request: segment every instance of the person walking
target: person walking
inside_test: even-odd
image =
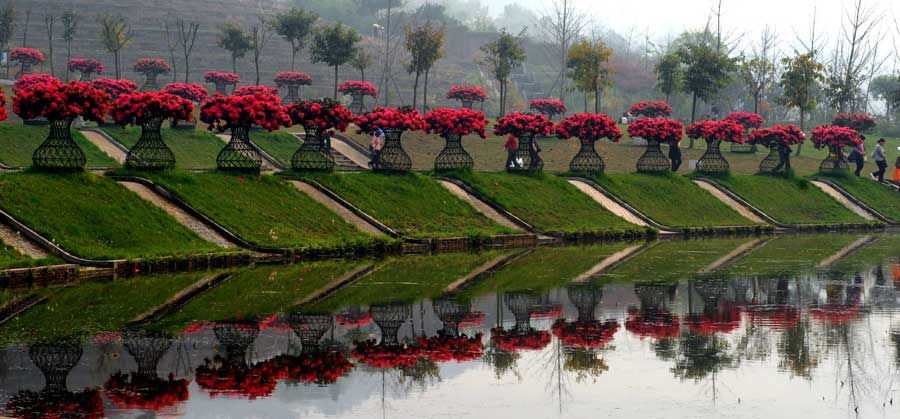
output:
[[[529,154],[530,164],[529,169],[537,169],[542,164],[542,160],[540,156],[541,149],[538,143],[536,138],[533,138],[529,150]]]
[[[871,155],[875,162],[878,168],[877,172],[872,173],[872,177],[883,183],[884,181],[884,177],[887,167],[886,155],[885,154],[884,145],[886,141],[884,138],[880,138],[874,150]]]
[[[671,141],[669,144],[668,156],[672,166],[671,165],[672,172],[677,172],[682,164],[682,153],[680,149],[678,141]]]
[[[332,143],[332,136],[334,135],[334,131],[332,130],[328,130],[324,133],[323,137],[323,141],[322,145],[323,151],[328,152],[330,152]]]
[[[370,146],[369,146],[371,154],[371,159],[368,165],[373,168],[379,164],[381,159],[381,152],[384,146],[383,131],[379,128],[373,132],[373,134]]]
[[[857,177],[861,176],[861,173],[865,164],[865,149],[862,141],[861,143],[854,147],[849,156],[849,160],[854,163],[855,163],[856,167],[855,174]],[[862,137],[864,142],[865,138],[866,137]]]
[[[516,153],[518,149],[519,145],[518,139],[514,136],[510,135],[504,143],[504,147],[507,152],[506,170],[508,170],[514,167],[518,169],[522,168],[516,159]]]

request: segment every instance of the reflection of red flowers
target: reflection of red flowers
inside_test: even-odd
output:
[[[105,413],[102,398],[98,389],[76,392],[44,392],[22,391],[15,394],[6,405],[7,413],[11,416],[22,419],[98,419],[104,417]]]
[[[412,367],[416,365],[418,358],[421,354],[421,350],[415,346],[405,344],[397,345],[378,345],[375,340],[367,340],[365,341],[356,343],[351,355],[358,360],[366,364],[376,368],[383,368]]]
[[[540,305],[535,307],[531,310],[530,319],[555,319],[560,317],[562,312],[562,307],[558,304],[552,304],[550,305]]]
[[[809,311],[812,318],[834,325],[843,325],[857,318],[859,314],[859,306],[855,305],[831,304],[827,304],[825,305],[817,306],[810,309]]]
[[[340,352],[319,352],[295,356],[291,355],[282,355],[274,358],[273,362],[279,364],[284,371],[284,378],[294,382],[323,385],[332,384],[352,370],[355,366]]]
[[[232,73],[215,71],[211,71],[204,74],[204,80],[209,83],[230,84],[236,84],[241,82],[239,75]]]
[[[800,320],[800,312],[796,308],[788,306],[767,306],[750,306],[747,310],[750,322],[756,326],[763,326],[780,329],[793,329]]]
[[[563,319],[559,319],[552,327],[553,334],[559,338],[564,345],[586,348],[599,348],[604,346],[610,342],[619,329],[619,325],[616,320],[608,320],[604,322],[597,321],[585,322],[568,322]]]
[[[522,350],[530,351],[535,350],[541,350],[551,342],[551,334],[545,331],[532,330],[524,333],[514,330],[506,330],[502,328],[491,328],[491,344],[498,348],[510,352],[516,352]]]
[[[526,135],[533,136],[545,136],[549,135],[555,125],[542,114],[523,114],[516,112],[504,116],[496,120],[494,127],[494,135],[510,135],[518,138]]]
[[[223,131],[227,129],[242,128],[254,125],[259,126],[270,131],[274,131],[290,124],[290,119],[281,106],[280,99],[277,95],[258,93],[246,96],[238,95],[223,96],[218,94],[201,105],[201,120],[209,125],[209,129]]]
[[[239,96],[251,96],[258,93],[272,95],[277,95],[277,89],[271,87],[259,85],[250,85],[237,88],[232,94]]]
[[[169,83],[163,88],[161,92],[171,94],[194,102],[201,103],[208,99],[209,95],[207,89],[200,85],[195,83]]]
[[[376,107],[373,111],[356,117],[355,123],[359,128],[361,132],[369,133],[377,129],[387,130],[412,131],[421,130],[425,128],[425,122],[418,111],[406,108],[396,108]]]
[[[220,395],[230,395],[254,400],[260,397],[268,397],[272,395],[277,385],[277,382],[285,377],[285,371],[280,364],[272,360],[261,362],[249,367],[243,364],[237,364],[226,362],[217,355],[213,361],[207,359],[204,364],[197,368],[195,380],[200,387],[208,391],[211,398]]]
[[[702,314],[690,316],[688,320],[688,326],[691,331],[707,336],[719,333],[723,334],[732,332],[740,326],[741,320],[741,312],[735,304],[725,302],[712,310],[707,311]]]
[[[629,110],[629,113],[636,116],[654,118],[667,117],[671,115],[672,109],[670,105],[663,101],[644,101],[633,104]]]
[[[557,136],[561,139],[566,139],[575,137],[587,142],[593,142],[602,138],[606,138],[614,142],[618,142],[622,137],[622,133],[614,121],[605,114],[583,113],[579,113],[566,118],[557,125],[556,130]]]
[[[862,143],[862,139],[856,131],[849,128],[826,125],[822,125],[812,130],[812,136],[811,140],[814,144],[816,148],[831,147],[854,147]]]
[[[483,101],[487,99],[487,92],[483,87],[477,86],[453,86],[448,92],[446,96],[447,99],[473,102],[478,101]]]
[[[62,85],[62,82],[57,78],[48,74],[27,74],[29,75],[24,75],[17,79],[13,85],[13,90],[16,91],[22,89],[28,89],[40,83],[52,83]]]
[[[470,338],[465,335],[457,337],[448,336],[420,337],[418,341],[418,346],[421,351],[423,356],[434,362],[447,362],[453,360],[460,362],[475,360],[481,358],[484,350],[481,333],[477,333],[475,336]]]
[[[112,403],[122,408],[129,409],[150,409],[158,411],[187,400],[189,395],[188,388],[188,380],[180,379],[176,380],[171,373],[167,379],[162,379],[158,377],[132,373],[130,374],[116,373],[111,376],[105,385],[105,393]]]
[[[661,143],[676,142],[681,142],[684,128],[682,123],[678,121],[670,119],[654,118],[640,118],[628,126],[628,134],[632,137],[639,137],[648,140],[654,140]]]
[[[546,99],[535,99],[530,102],[529,107],[531,109],[546,115],[551,116],[564,114],[567,112],[567,108],[563,101]]]
[[[80,72],[84,74],[99,74],[104,72],[104,65],[99,61],[92,58],[73,58],[67,62],[67,67],[70,72]]]
[[[664,308],[652,312],[630,309],[628,312],[628,317],[625,323],[626,330],[642,338],[646,337],[656,339],[665,339],[677,337],[680,333],[680,321],[678,316],[673,314]]]
[[[336,320],[339,325],[349,327],[356,327],[365,325],[371,323],[372,319],[371,314],[367,311],[366,311],[354,316],[352,313],[340,313],[336,315]]]
[[[866,114],[849,114],[841,113],[836,115],[835,115],[832,121],[832,125],[849,128],[858,132],[868,132],[875,128],[877,125],[876,121],[870,116]]]
[[[307,128],[317,128],[321,130],[336,129],[342,132],[345,131],[353,117],[352,113],[338,102],[328,99],[321,100],[297,102],[292,103],[285,107],[285,111],[288,115],[294,125],[300,125]]]
[[[146,75],[165,74],[171,71],[171,66],[164,60],[160,58],[142,58],[137,61],[134,66],[134,72],[141,73]]]
[[[132,124],[139,125],[157,119],[163,120],[170,119],[173,123],[192,119],[194,107],[192,101],[171,94],[155,92],[145,92],[119,96],[114,103],[110,112],[116,122],[122,125]]]
[[[750,143],[764,146],[768,148],[779,145],[790,147],[794,145],[800,144],[806,141],[805,133],[795,125],[788,125],[784,126],[778,125],[768,128],[763,128],[755,130],[750,134]]]
[[[459,328],[472,327],[476,327],[481,325],[486,318],[486,313],[479,311],[472,311],[459,322],[458,325]]]
[[[347,95],[359,95],[377,97],[378,93],[377,89],[374,84],[362,81],[346,81],[338,86],[338,92]]]
[[[484,113],[467,109],[461,109],[437,108],[426,114],[424,118],[426,124],[425,129],[425,133],[436,133],[443,137],[447,137],[451,135],[460,135],[464,136],[474,133],[478,134],[481,138],[486,138],[485,127],[486,129],[486,122]]]
[[[23,48],[15,48],[10,52],[9,56],[9,60],[19,62],[25,64],[38,64],[44,61],[45,59],[44,55],[40,51],[30,48]]]
[[[54,83],[39,83],[28,89],[21,89],[17,91],[13,101],[14,112],[25,120],[43,117],[51,121],[70,119],[81,116],[88,120],[104,122],[106,110],[109,104],[109,95],[102,91],[94,88],[88,83],[72,81],[65,85]]]
[[[300,72],[278,72],[274,78],[277,86],[293,86],[310,85],[312,82],[312,77],[308,74]]]
[[[184,329],[180,334],[184,335],[200,333],[201,332],[208,329],[212,329],[215,325],[215,323],[207,322],[203,321],[199,321],[191,324]]]
[[[750,112],[730,112],[722,121],[732,121],[743,127],[745,130],[758,128],[762,126],[765,120],[760,115]]]

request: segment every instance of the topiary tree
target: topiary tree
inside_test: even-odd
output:
[[[770,151],[768,155],[761,163],[759,169],[760,173],[774,174],[781,173],[789,174],[791,172],[790,155],[792,151],[792,146],[802,144],[806,139],[804,133],[795,125],[790,125],[784,126],[776,125],[770,128],[763,128],[753,131],[750,135],[750,142],[756,145],[761,145],[767,147]]]
[[[459,100],[463,108],[471,109],[474,102],[479,102],[484,103],[488,96],[486,90],[480,86],[453,86],[447,93],[446,98],[452,100]]]
[[[764,124],[764,120],[759,114],[748,112],[731,112],[722,120],[732,121],[743,127],[745,131],[745,136],[747,136],[751,130],[760,128]],[[732,142],[731,147],[731,151],[734,153],[754,153],[757,151],[755,145],[746,140],[744,143],[740,143]]]
[[[586,113],[581,113],[570,116],[559,123],[556,128],[557,136],[561,139],[567,139],[572,137],[579,138],[581,145],[580,150],[572,160],[569,167],[572,172],[579,172],[593,174],[602,174],[605,169],[605,164],[600,154],[596,151],[595,144],[601,137],[617,143],[622,137],[622,133],[614,120],[604,114]]]
[[[515,154],[515,162],[522,161],[521,165],[506,166],[507,172],[532,173],[540,172],[544,166],[539,154],[539,147],[536,143],[535,137],[549,135],[553,128],[553,123],[544,114],[522,114],[517,112],[500,118],[494,123],[494,135],[507,135],[515,139],[518,143],[517,150]]]
[[[359,132],[372,133],[380,130],[384,132],[384,145],[381,151],[377,153],[370,166],[374,171],[386,173],[406,173],[411,169],[412,165],[411,159],[402,146],[401,139],[402,134],[407,131],[417,131],[425,128],[425,123],[418,111],[410,108],[396,108],[376,107],[373,111],[357,116],[354,122],[359,128]]]
[[[549,99],[534,99],[529,104],[529,109],[533,110],[547,116],[548,119],[553,120],[556,116],[563,115],[567,112],[567,107],[562,101]]]
[[[842,127],[849,128],[860,133],[871,133],[877,126],[876,120],[867,114],[853,114],[839,113],[832,118],[832,125]]]
[[[188,121],[192,119],[194,107],[192,101],[167,93],[149,92],[119,96],[111,108],[111,113],[116,123],[123,126],[128,125],[141,126],[141,135],[138,141],[127,153],[125,165],[129,168],[154,171],[171,169],[175,167],[175,157],[171,150],[166,146],[161,134],[161,126],[165,119],[170,119],[173,124],[177,125],[178,121]]]
[[[352,102],[349,109],[355,114],[362,114],[365,110],[365,105],[364,101],[366,96],[370,96],[374,98],[378,98],[378,91],[374,84],[363,81],[347,81],[338,86],[338,92],[345,95],[350,95],[352,98]]]
[[[720,152],[720,143],[727,142],[742,144],[745,142],[745,132],[743,127],[734,121],[726,120],[720,121],[701,121],[691,125],[687,130],[691,137],[697,136],[706,140],[707,144],[707,150],[697,163],[697,171],[708,174],[725,174],[729,172],[729,163]]]
[[[161,74],[167,74],[171,71],[171,67],[164,59],[158,58],[142,58],[137,61],[134,66],[134,71],[145,76],[145,82],[140,90],[144,92],[151,91],[156,91],[160,89],[157,83],[157,76]]]
[[[662,101],[642,101],[634,104],[629,108],[629,113],[637,117],[658,118],[662,118],[671,116],[672,110],[671,106],[667,103]]]
[[[639,159],[637,165],[637,171],[643,173],[656,173],[667,172],[671,170],[670,160],[661,152],[660,143],[677,143],[682,140],[684,128],[682,123],[675,120],[660,118],[640,118],[628,126],[628,134],[632,137],[640,137],[647,141],[646,151]]]
[[[91,58],[76,58],[68,60],[67,64],[68,72],[80,72],[80,81],[90,81],[92,74],[102,74],[104,70],[104,65],[98,60]]]
[[[335,162],[327,145],[323,138],[323,134],[330,130],[337,130],[344,132],[353,118],[352,113],[336,101],[329,99],[323,99],[314,101],[295,102],[286,106],[285,110],[291,121],[291,125],[300,125],[304,127],[305,135],[304,142],[291,158],[291,165],[294,170],[315,171],[330,171],[334,169]]]
[[[280,100],[276,94],[258,92],[250,95],[232,95],[228,96],[216,95],[201,106],[201,120],[209,125],[208,129],[223,132],[227,130],[231,130],[231,139],[217,157],[217,166],[219,170],[228,171],[257,173],[261,170],[262,160],[255,146],[251,143],[249,134],[251,126],[257,126],[270,131],[274,131],[290,124],[290,119],[281,106]]]
[[[292,72],[280,72],[275,76],[274,81],[279,88],[283,87],[288,89],[288,93],[283,100],[290,103],[300,101],[300,90],[301,86],[306,86],[312,84],[312,77],[306,73],[290,71]]]
[[[204,86],[194,83],[169,83],[163,88],[161,92],[173,95],[193,102],[196,106],[206,101],[209,97],[208,92]],[[171,128],[176,129],[187,129],[192,130],[196,128],[196,121],[192,115],[190,119],[184,121],[187,123],[176,123],[173,119],[170,124]]]
[[[446,108],[439,108],[425,114],[425,132],[429,134],[434,133],[438,134],[445,139],[445,146],[435,159],[434,167],[436,171],[470,169],[474,167],[474,161],[462,145],[462,137],[475,133],[482,138],[486,138],[486,121],[483,113],[465,109],[458,110]]]
[[[14,48],[9,55],[9,60],[13,62],[18,62],[20,66],[20,70],[17,72],[15,77],[18,78],[24,75],[30,74],[33,66],[42,63],[45,59],[44,54],[35,49],[29,48]]]
[[[844,175],[849,169],[849,162],[844,154],[843,149],[847,147],[855,147],[862,143],[862,139],[856,131],[849,128],[829,125],[822,125],[812,130],[812,135],[811,140],[817,149],[827,148],[829,153],[825,160],[820,164],[819,172],[823,174],[836,175]]]
[[[234,89],[241,80],[238,74],[215,71],[211,71],[204,74],[204,80],[209,83],[213,83],[215,86],[215,93],[224,95],[228,94],[227,89],[229,85]]]

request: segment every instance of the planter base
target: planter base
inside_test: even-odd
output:
[[[580,172],[594,175],[597,174],[602,174],[605,170],[605,163],[595,148],[595,142],[582,140],[580,150],[570,163],[569,167],[571,172]]]
[[[174,169],[175,165],[175,157],[173,153],[166,145],[161,136],[160,131],[162,120],[157,120],[142,124],[141,136],[137,143],[128,152],[125,163],[126,167],[141,170],[148,170],[153,171]]]
[[[232,128],[232,136],[230,141],[220,152],[217,157],[217,169],[225,171],[236,172],[259,173],[262,165],[262,159],[254,146],[250,143],[249,134],[249,127]]]
[[[435,171],[445,171],[470,169],[474,167],[474,160],[468,152],[463,148],[460,135],[452,135],[448,138],[445,138],[446,142],[445,146],[435,160]]]
[[[402,131],[390,130],[385,130],[385,144],[380,153],[377,160],[369,165],[375,172],[390,173],[407,173],[412,167],[412,162],[410,157],[402,147],[401,140]]]
[[[543,161],[540,157],[539,153],[533,153],[531,150],[532,144],[535,140],[534,136],[522,136],[519,140],[519,145],[515,155],[516,161],[521,163],[519,167],[514,166],[510,167],[506,167],[507,172],[512,173],[525,173],[529,174],[534,173],[538,173],[542,171],[544,165]]]
[[[305,127],[305,140],[298,150],[293,155],[291,161],[291,165],[294,170],[303,171],[332,171],[335,165],[335,161],[325,146],[321,129]]]
[[[669,172],[671,169],[671,161],[662,153],[659,142],[654,140],[647,140],[646,152],[640,157],[637,163],[637,171],[641,173],[658,173]]]
[[[708,148],[697,164],[697,170],[700,172],[710,174],[721,174],[728,173],[730,167],[728,162],[720,152],[720,141],[710,141],[708,144]]]
[[[86,158],[83,152],[73,139],[70,131],[73,120],[66,120],[62,121],[54,121],[50,122],[50,131],[47,138],[35,151],[32,156],[33,166],[38,169],[60,171],[73,171],[82,170],[86,164]]]

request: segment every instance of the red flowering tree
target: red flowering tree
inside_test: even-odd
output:
[[[598,174],[603,173],[605,166],[603,159],[596,150],[595,144],[601,137],[617,143],[622,137],[622,132],[611,118],[604,114],[584,113],[579,113],[566,118],[557,125],[556,130],[557,136],[561,139],[566,139],[574,137],[579,139],[581,144],[580,150],[569,164],[570,170],[574,172],[584,172],[592,174]]]
[[[752,130],[760,128],[764,124],[764,120],[759,114],[748,112],[731,112],[722,120],[727,121],[732,121],[742,126],[747,133],[748,133]],[[735,153],[756,153],[756,145],[747,141],[743,143],[731,143],[731,151]]]
[[[129,150],[126,160],[127,167],[143,170],[165,170],[175,168],[175,157],[163,140],[160,129],[163,121],[169,119],[173,125],[177,125],[179,121],[190,121],[193,117],[194,106],[191,101],[168,93],[146,92],[119,96],[112,106],[111,113],[116,122],[121,125],[141,125],[141,136],[137,143]]]
[[[529,104],[529,108],[546,116],[551,120],[560,115],[564,115],[567,111],[567,107],[562,101],[549,99],[534,99]]]
[[[515,154],[516,161],[522,160],[521,168],[517,163],[514,168],[507,166],[506,171],[513,171],[536,172],[543,169],[543,162],[539,154],[539,149],[535,137],[549,135],[553,129],[553,124],[544,114],[523,114],[517,112],[504,116],[495,121],[493,134],[500,136],[506,135],[518,141],[518,148]]]
[[[447,108],[437,108],[425,115],[425,132],[429,134],[435,133],[445,139],[445,146],[435,159],[435,170],[439,171],[469,169],[474,168],[474,160],[464,148],[461,142],[462,137],[475,133],[482,138],[486,138],[485,128],[487,123],[483,113],[464,108],[459,110]]]
[[[129,80],[121,79],[98,79],[91,81],[91,85],[95,88],[103,91],[110,95],[112,99],[114,99],[121,95],[133,93],[137,91],[137,84]]]
[[[436,363],[453,361],[462,362],[477,360],[481,358],[484,352],[484,346],[481,333],[477,333],[474,337],[469,337],[463,334],[458,336],[446,335],[442,335],[431,337],[420,337],[418,341],[418,347],[421,352],[422,356]]]
[[[365,109],[365,104],[364,102],[366,95],[377,99],[378,95],[378,91],[374,84],[363,81],[353,80],[355,81],[347,81],[341,84],[338,88],[338,92],[345,95],[350,95],[352,98],[352,102],[349,109],[356,115],[362,114]]]
[[[828,125],[822,125],[812,130],[812,135],[811,140],[817,149],[827,148],[829,151],[829,155],[820,165],[820,172],[824,174],[841,174],[846,173],[849,168],[849,164],[843,150],[846,147],[855,147],[864,142],[857,132],[850,128]]]
[[[67,62],[68,71],[73,72],[80,72],[80,81],[89,81],[92,74],[102,74],[104,70],[104,65],[98,60],[91,58],[73,58]]]
[[[105,115],[109,102],[109,95],[92,87],[89,83],[73,81],[65,85],[58,83],[39,83],[29,88],[17,90],[13,100],[14,112],[25,120],[41,117],[50,121],[50,131],[46,141],[33,153],[33,164],[35,168],[55,170],[81,170],[86,162],[85,155],[72,138],[70,128],[74,119],[80,116],[87,120],[101,122],[105,121]]]
[[[209,98],[208,92],[202,85],[194,83],[176,83],[168,83],[161,91],[161,93],[171,94],[196,103],[201,103],[205,101]]]
[[[159,89],[157,82],[158,75],[163,74],[167,74],[171,71],[171,67],[164,59],[158,58],[142,58],[137,61],[133,67],[134,71],[144,75],[146,79],[145,83],[140,90],[145,91],[154,91]]]
[[[312,84],[312,77],[308,74],[300,72],[280,72],[275,75],[274,81],[279,88],[283,87],[288,89],[288,93],[284,100],[286,102],[295,102],[300,100],[300,90],[301,86],[306,86]]]
[[[834,126],[849,128],[859,133],[868,133],[875,129],[877,125],[876,120],[867,114],[853,114],[839,113],[833,117],[831,124]]]
[[[376,107],[373,111],[357,116],[355,122],[360,132],[371,133],[384,132],[384,147],[369,166],[375,171],[391,173],[404,173],[410,171],[412,164],[411,159],[402,146],[401,141],[402,133],[406,131],[416,131],[425,129],[426,124],[418,111],[407,107],[399,108]]]
[[[292,168],[299,170],[329,171],[333,169],[335,163],[330,151],[328,143],[324,141],[323,134],[331,130],[337,130],[344,132],[353,118],[352,114],[338,102],[328,99],[314,101],[294,102],[284,108],[293,125],[300,125],[304,127],[305,135],[305,140],[298,150],[293,155],[291,161]]]
[[[772,127],[754,130],[750,135],[749,141],[756,145],[761,145],[767,147],[770,151],[766,158],[760,163],[760,173],[777,173],[783,169],[785,173],[791,172],[790,158],[790,154],[792,150],[792,146],[801,144],[806,141],[805,134],[795,125],[788,125],[786,126],[776,125]]]
[[[471,109],[474,102],[484,102],[488,97],[485,89],[480,86],[453,86],[447,93],[446,98],[452,100],[459,100],[461,103],[463,108]]]
[[[13,90],[15,91],[23,89],[28,89],[39,83],[51,83],[60,85],[64,84],[59,79],[48,74],[26,74],[17,79],[13,85]]]
[[[642,101],[634,104],[630,107],[629,112],[631,114],[638,117],[657,118],[669,117],[672,112],[672,107],[663,101]]]
[[[236,95],[224,96],[217,94],[212,98],[203,103],[201,107],[200,119],[209,125],[209,129],[221,132],[231,130],[232,137],[228,144],[217,156],[217,166],[220,170],[257,172],[261,169],[262,160],[257,150],[250,141],[249,133],[251,126],[258,126],[270,131],[274,131],[291,123],[290,118],[284,110],[277,95],[258,93],[251,95]]]
[[[744,127],[731,120],[723,120],[721,121],[700,121],[687,128],[689,135],[695,135],[699,133],[699,136],[707,141],[707,150],[697,163],[697,170],[704,173],[711,174],[721,174],[729,172],[729,163],[720,152],[720,144],[723,142],[729,142],[735,144],[742,144],[746,141]]]
[[[204,74],[204,80],[209,83],[213,83],[215,86],[215,92],[226,96],[228,86],[235,86],[241,81],[239,75],[232,73],[215,71],[211,71]]]
[[[15,78],[17,78],[30,73],[32,66],[42,63],[45,59],[44,55],[38,50],[30,48],[18,48],[14,48],[10,53],[8,57],[10,61],[20,63],[20,69]]]
[[[647,143],[646,151],[638,161],[637,170],[642,173],[653,173],[666,172],[671,169],[670,162],[662,152],[660,148],[660,143],[667,143],[671,144],[681,142],[683,135],[684,127],[682,123],[676,120],[660,118],[640,118],[628,126],[628,135],[645,139]]]
[[[271,87],[259,85],[249,85],[238,88],[234,91],[234,95],[241,96],[248,96],[256,94],[277,95],[277,89]]]
[[[0,121],[6,120],[8,116],[8,113],[6,109],[7,100],[4,92],[3,89],[0,89]]]

